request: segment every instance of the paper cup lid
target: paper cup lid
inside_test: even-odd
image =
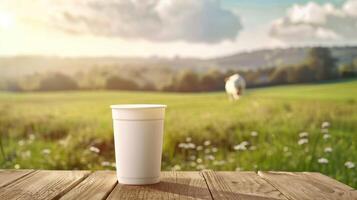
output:
[[[120,104],[118,105],[112,105],[110,106],[112,110],[112,116],[114,120],[157,120],[164,119],[165,109],[168,106],[161,104]]]

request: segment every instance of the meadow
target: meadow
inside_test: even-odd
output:
[[[244,96],[237,102],[229,102],[224,92],[204,93],[170,93],[95,91],[76,92],[0,93],[0,142],[1,149],[0,168],[75,169],[115,169],[111,111],[109,107],[111,104],[134,103],[160,103],[168,105],[166,115],[162,170],[199,170],[204,169],[227,170],[273,170],[296,171],[317,171],[337,179],[355,188],[357,187],[357,100],[357,79],[344,81],[318,84],[282,86],[247,90]]]

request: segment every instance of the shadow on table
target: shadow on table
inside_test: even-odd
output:
[[[161,181],[161,182],[156,184],[145,186],[151,189],[174,194],[191,197],[201,199],[212,199],[209,191],[208,188],[193,186],[192,186],[185,184],[180,183],[176,183]]]
[[[177,183],[167,182],[163,181],[161,182],[153,185],[143,186],[152,190],[156,190],[168,193],[185,196],[194,198],[203,199],[212,199],[211,196],[210,192],[207,188],[187,185],[188,184]],[[253,194],[237,193],[229,191],[224,191],[221,190],[217,191],[210,191],[214,192],[214,196],[215,198],[232,199],[263,200],[277,200],[277,199],[264,196],[256,195],[258,194]]]
[[[157,184],[137,186],[131,185],[121,185],[120,190],[116,191],[119,198],[122,190],[131,191],[140,191],[144,193],[148,192],[150,195],[150,191],[154,191],[163,192],[159,196],[164,198],[167,194],[168,199],[175,199],[180,196],[197,199],[213,199],[212,196],[216,199],[234,199],[257,200],[280,200],[285,198],[279,198],[267,197],[266,195],[254,193],[253,191],[245,193],[239,192],[232,192],[233,188],[231,188],[227,185],[219,188],[210,188],[210,191],[207,187],[205,183],[204,186],[199,186],[189,185],[189,183],[200,183],[201,180],[189,179],[183,179],[178,179],[181,183],[168,182],[163,180]],[[145,197],[153,197],[153,196],[149,195]],[[156,196],[153,192],[154,198]]]

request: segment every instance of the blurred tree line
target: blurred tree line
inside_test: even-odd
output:
[[[337,60],[331,54],[329,48],[316,47],[311,49],[305,61],[294,65],[288,65],[272,66],[255,70],[236,70],[220,71],[219,68],[215,69],[210,69],[204,72],[198,72],[188,69],[176,72],[170,71],[162,71],[161,75],[171,77],[171,81],[166,83],[158,84],[145,79],[142,75],[146,71],[129,71],[132,69],[126,69],[130,72],[123,75],[121,72],[114,72],[105,68],[101,69],[100,67],[91,69],[86,72],[78,72],[74,75],[68,75],[56,72],[44,73],[42,74],[38,73],[15,80],[1,81],[2,89],[10,91],[47,91],[70,90],[92,90],[97,89],[120,90],[168,91],[179,92],[195,92],[224,90],[225,78],[237,72],[244,77],[247,83],[247,87],[256,87],[272,85],[313,82],[343,78],[357,77],[357,57],[352,63],[344,64],[337,66]]]

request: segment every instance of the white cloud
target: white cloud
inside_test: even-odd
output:
[[[343,11],[352,16],[357,16],[357,1],[355,0],[349,0],[351,1],[347,1],[343,6]]]
[[[44,10],[37,13],[32,12],[26,19],[38,22],[44,24],[57,30],[61,30],[73,34],[88,34],[109,37],[116,37],[124,39],[141,39],[149,41],[158,41],[162,42],[175,41],[183,41],[201,43],[216,43],[225,40],[235,40],[241,28],[240,18],[232,12],[221,7],[219,0],[146,0],[144,1],[134,0],[48,0],[34,0],[31,6],[32,10],[37,10],[41,7]],[[18,4],[22,0],[12,0]]]
[[[311,43],[319,43],[324,42],[331,43],[341,41],[347,42],[350,41],[357,41],[357,0],[348,0],[340,9],[329,3],[322,5],[312,2],[310,2],[304,5],[294,5],[287,11],[287,15],[282,18],[276,20],[271,24],[270,31],[270,36],[291,43],[302,43],[306,42]]]

